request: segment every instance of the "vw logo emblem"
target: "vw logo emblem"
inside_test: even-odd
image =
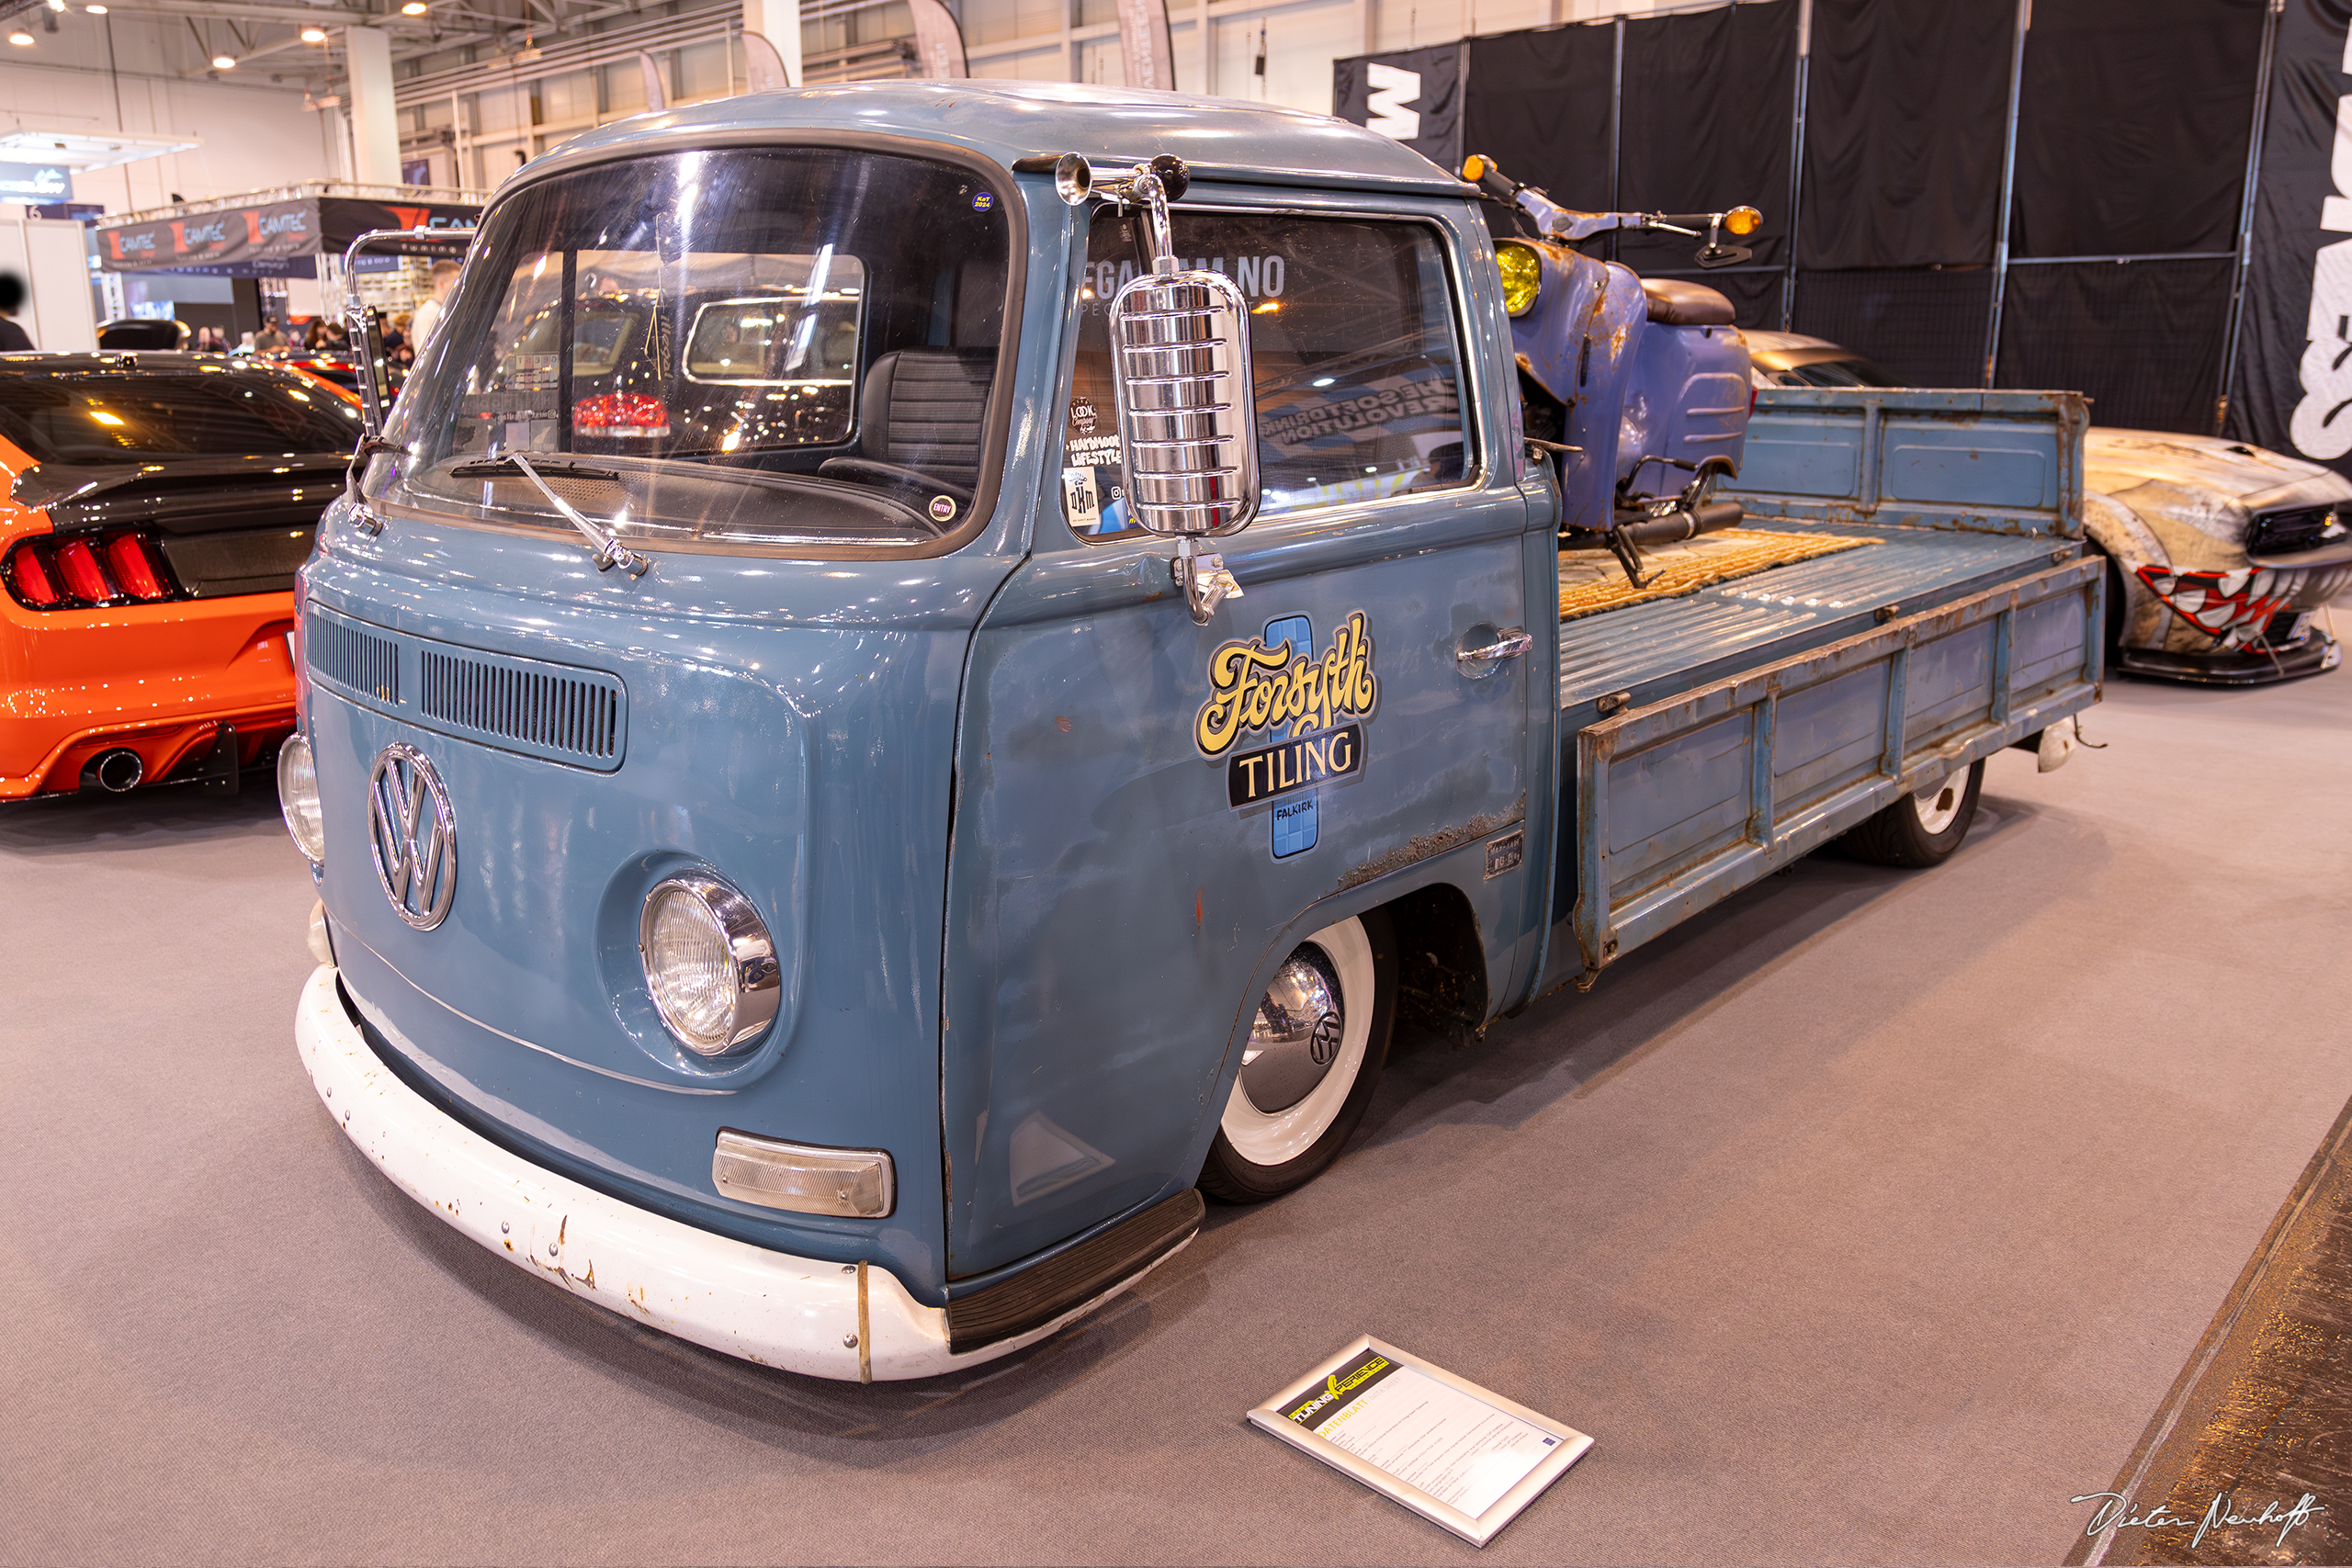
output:
[[[454,818],[447,792],[430,760],[408,745],[396,743],[384,748],[374,763],[368,785],[368,817],[373,863],[388,899],[402,921],[422,931],[440,925],[450,908],[458,875]]]
[[[1324,1011],[1312,1028],[1309,1039],[1310,1055],[1315,1065],[1327,1066],[1336,1058],[1342,1039],[1342,1022],[1337,1012]]]

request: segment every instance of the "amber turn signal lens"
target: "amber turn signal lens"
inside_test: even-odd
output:
[[[1758,209],[1747,206],[1740,206],[1724,214],[1723,224],[1724,231],[1736,237],[1745,237],[1754,233],[1760,228],[1762,216]]]
[[[1474,154],[1467,157],[1462,168],[1462,178],[1466,182],[1476,184],[1483,176],[1487,167],[1483,156]]]
[[[1523,315],[1537,301],[1542,279],[1542,262],[1540,254],[1530,245],[1506,241],[1497,246],[1497,259],[1503,284],[1504,301],[1508,314],[1513,317]]]

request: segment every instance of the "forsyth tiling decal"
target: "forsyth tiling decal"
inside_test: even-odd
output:
[[[1376,712],[1380,683],[1374,669],[1374,648],[1364,612],[1351,612],[1317,658],[1310,621],[1302,615],[1270,621],[1261,637],[1226,642],[1211,654],[1206,666],[1211,694],[1196,715],[1194,740],[1203,758],[1225,765],[1228,805],[1238,812],[1272,803],[1271,852],[1277,861],[1313,848],[1318,838],[1318,784],[1340,783],[1360,775],[1364,762],[1364,725]],[[1261,734],[1272,743],[1237,750],[1240,741]]]

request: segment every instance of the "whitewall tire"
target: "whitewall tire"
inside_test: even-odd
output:
[[[1206,1194],[1232,1202],[1256,1201],[1293,1190],[1329,1166],[1363,1120],[1385,1062],[1393,1023],[1396,965],[1393,939],[1385,912],[1374,911],[1336,923],[1310,935],[1288,956],[1253,1012],[1251,1032],[1199,1185]]]

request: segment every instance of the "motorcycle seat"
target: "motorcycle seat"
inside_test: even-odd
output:
[[[1724,295],[1708,287],[1677,278],[1644,278],[1643,286],[1651,321],[1668,325],[1729,326],[1735,323],[1734,307]]]

